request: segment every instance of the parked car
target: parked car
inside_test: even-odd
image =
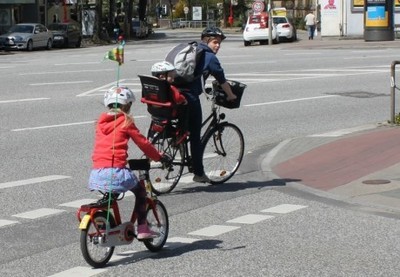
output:
[[[290,41],[292,42],[297,40],[297,34],[296,29],[292,22],[285,16],[273,16],[273,22],[276,26],[279,38],[280,41],[285,40]]]
[[[257,41],[261,44],[268,44],[269,37],[268,14],[265,12],[256,14],[252,14],[248,17],[246,25],[244,29],[243,34],[244,46],[249,46],[253,42]],[[279,43],[279,38],[275,24],[272,24],[272,41],[274,44]]]
[[[138,19],[132,19],[132,28],[133,34],[135,37],[140,38],[148,37],[150,33],[149,31],[149,27],[146,21],[141,21]]]
[[[30,51],[36,48],[43,47],[47,49],[51,49],[53,41],[53,36],[52,32],[47,29],[44,25],[37,23],[21,23],[13,26],[4,34],[0,36],[0,49],[24,49]]]
[[[81,46],[82,38],[82,36],[81,31],[79,25],[73,22],[69,22],[65,23],[53,23],[48,26],[48,29],[52,32],[54,37],[53,40],[53,47],[77,47],[77,48]]]

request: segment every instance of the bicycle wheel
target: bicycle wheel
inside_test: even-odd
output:
[[[244,138],[242,133],[239,128],[235,125],[227,122],[223,122],[212,129],[204,137],[202,141],[203,147],[203,162],[205,173],[211,181],[212,184],[220,184],[225,182],[233,176],[239,167],[243,158],[244,150]]]
[[[148,250],[153,251],[151,252],[156,252],[162,249],[166,242],[168,237],[169,229],[169,220],[168,216],[167,211],[163,203],[158,200],[154,200],[156,207],[155,212],[150,205],[147,211],[147,221],[148,225],[151,230],[159,233],[160,235],[159,237],[143,241]],[[160,222],[159,225],[155,213],[156,212],[158,218]]]
[[[87,228],[81,231],[80,242],[80,246],[82,254],[87,263],[95,268],[103,267],[107,264],[111,257],[114,251],[114,247],[107,247],[101,246],[102,239],[103,239],[102,235],[106,232],[107,212],[97,212],[94,216],[94,220],[89,222]],[[115,221],[111,213],[109,216],[110,229],[116,226]]]
[[[162,153],[167,153],[173,160],[172,164],[170,168],[164,168],[161,162],[156,162],[152,161],[150,171],[150,178],[153,192],[157,195],[168,193],[174,189],[178,183],[182,174],[184,166],[185,149],[183,144],[178,145],[177,147],[173,146],[174,138],[166,137],[163,136],[163,133],[160,133],[151,143]]]

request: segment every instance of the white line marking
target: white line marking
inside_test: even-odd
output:
[[[339,130],[334,131],[325,133],[319,134],[310,135],[309,137],[338,137],[349,134],[361,131],[368,130],[376,128],[376,125],[374,124],[370,125],[369,125],[351,128]]]
[[[107,269],[95,269],[88,267],[86,267],[78,266],[56,274],[47,277],[90,277],[101,273],[107,271]]]
[[[21,222],[16,221],[6,220],[1,220],[0,218],[0,227],[9,226],[7,225],[12,225],[20,223]]]
[[[28,84],[31,86],[37,86],[54,85],[71,84],[76,84],[87,83],[91,83],[94,81],[67,81],[65,82],[58,82],[44,83],[40,83]]]
[[[111,71],[115,71],[112,69],[100,69],[96,70],[84,70],[66,71],[61,71],[43,72],[36,72],[26,73],[22,73],[18,74],[21,76],[32,75],[41,75],[58,74],[73,73],[77,73],[94,72],[98,72]]]
[[[11,216],[22,218],[31,219],[35,219],[52,215],[57,214],[64,212],[66,212],[65,210],[51,209],[47,208],[43,208],[41,209],[33,210],[28,212],[17,214]]]
[[[263,210],[260,212],[264,212],[275,213],[284,214],[288,213],[301,209],[305,208],[308,206],[297,205],[287,204],[284,204]]]
[[[187,234],[192,235],[205,236],[212,237],[217,236],[223,234],[240,228],[241,227],[233,226],[217,225],[213,225],[208,227],[189,233]]]
[[[0,183],[0,189],[15,187],[20,186],[28,185],[38,183],[53,181],[58,180],[71,178],[70,176],[56,175],[49,175],[51,176],[47,176],[41,177],[28,179],[24,180],[16,181],[12,182]]]
[[[232,223],[249,224],[253,224],[269,219],[274,218],[274,216],[266,215],[253,214],[249,214],[244,216],[238,217],[234,219],[226,221],[228,223]]]
[[[9,103],[19,102],[36,101],[48,100],[51,98],[28,98],[26,99],[22,99],[10,100],[6,100],[0,101],[0,104]]]
[[[73,65],[79,65],[94,64],[99,64],[103,62],[82,62],[80,63],[67,63],[59,64],[55,64],[53,65],[58,66]]]
[[[87,121],[85,122],[79,122],[63,124],[55,125],[42,126],[36,127],[32,127],[16,129],[10,130],[15,132],[19,131],[34,130],[41,129],[54,128],[70,126],[80,125],[89,124],[94,124],[95,121]]]
[[[247,107],[258,106],[275,104],[279,104],[293,102],[310,100],[327,98],[336,97],[340,97],[337,95],[327,95],[325,96],[321,96],[305,98],[300,98],[296,99],[277,101],[260,103],[252,104],[243,105]]]
[[[127,258],[128,257],[133,255],[134,254],[139,252],[140,251],[132,250],[128,250],[130,251],[125,251],[117,254],[113,253],[115,254],[113,255],[109,262],[117,262]]]
[[[116,86],[116,82],[112,82],[110,83],[109,83],[100,87],[84,92],[78,95],[75,95],[78,97],[87,96],[93,92],[95,92],[106,88],[108,89],[113,86]],[[124,79],[123,79],[118,82],[120,83],[124,81],[126,80]]]
[[[78,200],[61,204],[59,204],[59,206],[63,206],[67,207],[78,208],[83,205],[91,203],[93,203],[99,200],[100,199],[80,199],[82,200]]]
[[[173,250],[193,243],[197,241],[199,241],[199,239],[186,238],[180,237],[176,237],[168,239],[164,247],[165,248],[171,250]]]

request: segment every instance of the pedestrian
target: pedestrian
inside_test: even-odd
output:
[[[101,114],[97,121],[94,145],[94,149],[92,155],[93,164],[89,179],[89,189],[104,192],[109,192],[118,194],[123,193],[129,190],[135,194],[135,209],[138,213],[138,239],[146,239],[158,237],[158,233],[153,231],[147,226],[146,217],[146,189],[141,184],[136,176],[130,169],[126,167],[128,155],[128,141],[131,139],[150,159],[167,163],[171,160],[166,156],[161,154],[140,132],[136,126],[132,117],[129,115],[132,104],[135,100],[133,92],[128,87],[113,87],[105,93],[104,99],[104,103],[108,111]]]
[[[205,183],[210,182],[209,178],[205,175],[202,157],[202,148],[200,140],[201,135],[202,115],[202,109],[200,99],[199,97],[204,90],[205,80],[211,75],[218,81],[224,91],[227,95],[227,100],[232,101],[236,99],[236,95],[232,91],[230,86],[225,77],[224,71],[216,55],[220,48],[222,41],[226,38],[222,31],[216,27],[208,27],[202,31],[201,40],[198,46],[204,53],[201,60],[196,66],[195,72],[199,73],[202,72],[202,77],[194,79],[191,83],[178,87],[185,96],[188,102],[188,127],[190,134],[190,145],[192,160],[193,172],[194,174],[193,181]]]
[[[305,22],[307,27],[308,32],[309,40],[313,40],[314,36],[315,29],[316,23],[315,15],[314,15],[311,10],[306,16],[305,18]]]

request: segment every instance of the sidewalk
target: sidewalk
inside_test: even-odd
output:
[[[310,191],[316,194],[343,201],[380,209],[389,212],[400,212],[400,127],[387,124],[376,124],[329,133],[288,140],[281,143],[270,152],[263,162],[263,170],[271,173],[273,178],[280,179],[286,182],[286,184]]]

